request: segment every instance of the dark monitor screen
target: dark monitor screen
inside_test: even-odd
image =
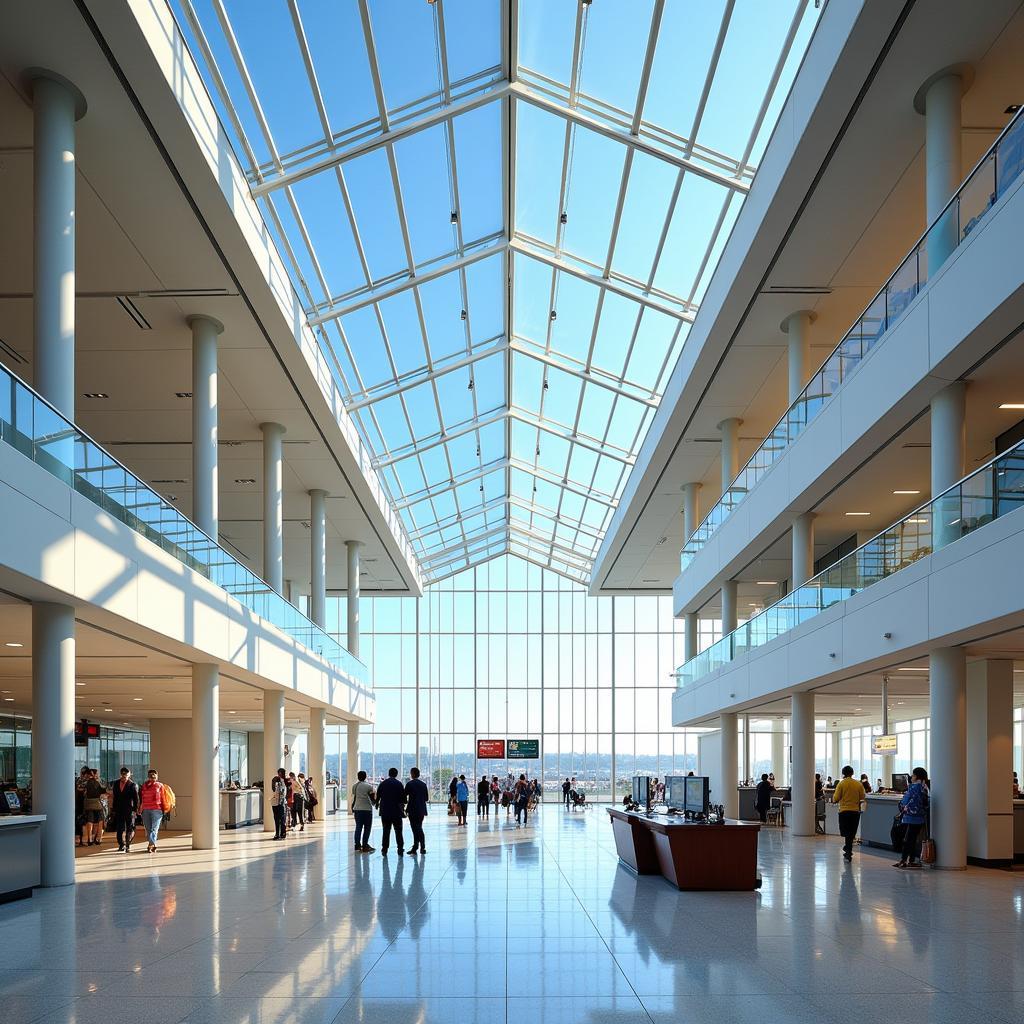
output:
[[[707,814],[709,798],[709,777],[700,777],[694,776],[685,778],[685,810],[698,814]]]
[[[650,789],[651,777],[646,775],[637,775],[633,777],[632,788],[632,794],[633,802],[642,806],[646,807],[649,799]]]
[[[891,779],[891,787],[895,792],[904,793],[908,790],[910,782],[910,775],[905,773],[900,774],[892,774]]]
[[[666,802],[668,806],[677,809],[685,809],[686,793],[686,778],[682,776],[674,777],[671,776],[666,779]]]

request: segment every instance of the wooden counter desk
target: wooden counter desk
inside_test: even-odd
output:
[[[681,890],[728,891],[750,891],[759,887],[757,868],[757,846],[760,824],[729,820],[722,824],[701,824],[685,822],[678,818],[661,815],[651,816],[608,807],[618,854],[621,860],[640,874],[660,874]]]

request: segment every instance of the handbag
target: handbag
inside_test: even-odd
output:
[[[901,815],[897,814],[894,818],[890,833],[891,842],[894,850],[901,851],[906,831],[906,825],[903,823]]]
[[[936,857],[936,849],[934,840],[929,836],[922,842],[920,858],[922,863],[930,865],[935,863]]]

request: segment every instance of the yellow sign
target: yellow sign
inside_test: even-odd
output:
[[[873,755],[885,755],[897,753],[898,745],[898,735],[884,735],[873,737]]]

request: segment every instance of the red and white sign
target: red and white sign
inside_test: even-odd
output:
[[[505,759],[505,740],[483,739],[478,739],[477,744],[477,759]]]

